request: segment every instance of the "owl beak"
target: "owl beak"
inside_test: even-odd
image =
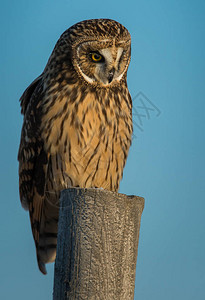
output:
[[[113,79],[115,71],[115,68],[114,67],[109,71],[108,76],[108,83],[111,83]]]

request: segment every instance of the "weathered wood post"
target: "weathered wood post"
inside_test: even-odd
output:
[[[141,215],[144,207],[144,199],[136,196],[126,196],[126,195],[99,189],[91,189],[72,188],[62,191],[59,218],[58,232],[57,255],[55,265],[54,287],[53,300],[84,299],[129,300],[134,298],[134,289],[136,264]]]

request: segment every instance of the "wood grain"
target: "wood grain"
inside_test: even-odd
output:
[[[54,291],[53,300],[74,299],[100,299],[113,300],[117,299],[128,300],[134,298],[134,287],[140,224],[141,216],[144,206],[144,199],[136,196],[129,196],[100,189],[92,189],[70,188],[61,192],[61,205],[59,219],[57,250],[57,254],[55,266]]]

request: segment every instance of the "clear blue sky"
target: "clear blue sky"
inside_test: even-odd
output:
[[[61,33],[76,22],[86,19],[103,17],[115,19],[127,27],[132,37],[132,59],[128,75],[128,84],[132,97],[138,95],[133,104],[136,110],[134,115],[135,127],[135,136],[121,184],[120,193],[133,194],[145,197],[146,203],[142,218],[136,279],[135,299],[144,300],[183,300],[205,300],[205,145],[204,138],[205,124],[205,1],[177,0],[168,1],[162,0],[132,1],[106,0],[100,1],[48,0],[20,1],[1,1],[1,45],[0,49],[1,103],[0,117],[1,127],[0,136],[1,150],[0,161],[1,212],[0,261],[0,298],[5,300],[10,299],[51,299],[53,282],[53,265],[48,266],[48,275],[44,276],[38,271],[28,215],[21,207],[18,192],[18,174],[17,153],[22,123],[18,99],[31,81],[41,73],[54,46]],[[141,107],[143,103],[153,109],[148,116]]]

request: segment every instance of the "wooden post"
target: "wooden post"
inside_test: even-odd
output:
[[[82,299],[86,299],[93,300],[97,299],[116,300],[129,300],[134,298],[134,290],[137,255],[141,215],[144,207],[144,199],[136,196],[128,196],[121,194],[100,189],[91,189],[71,188],[61,192],[58,232],[57,255],[55,264],[54,287],[53,300]]]

